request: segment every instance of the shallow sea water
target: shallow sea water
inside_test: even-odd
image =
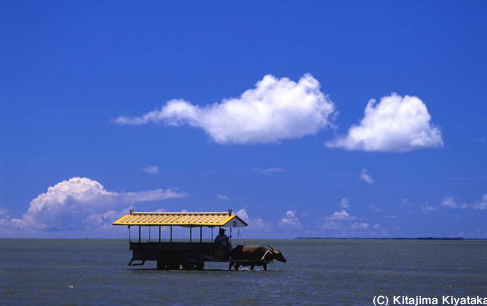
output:
[[[249,305],[274,303],[288,305],[373,305],[372,300],[375,295],[439,296],[443,295],[466,296],[487,296],[487,241],[414,240],[254,240],[246,243],[270,244],[275,248],[280,249],[288,260],[286,264],[275,262],[264,272],[259,266],[255,270],[227,271],[227,263],[207,263],[204,271],[159,271],[155,269],[155,262],[150,262],[139,268],[126,266],[131,257],[126,240],[91,240],[0,239],[0,305],[115,305],[119,304],[162,305],[213,305],[242,304]]]

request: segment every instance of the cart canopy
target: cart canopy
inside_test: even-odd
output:
[[[114,225],[137,226],[171,226],[198,227],[202,226],[209,227],[244,227],[249,225],[239,217],[230,211],[228,212],[137,212],[131,211],[130,214],[123,216],[112,224]]]

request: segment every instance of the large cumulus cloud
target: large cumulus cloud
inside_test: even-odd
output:
[[[350,150],[375,151],[404,152],[422,148],[426,148],[439,147],[443,146],[442,135],[440,129],[431,123],[431,117],[424,102],[417,97],[407,95],[403,97],[393,93],[389,96],[383,97],[378,103],[373,99],[369,101],[365,109],[365,115],[359,125],[353,125],[349,130],[347,135],[326,143],[327,147],[339,148]]]
[[[123,116],[116,118],[115,122],[122,124],[140,125],[150,123],[161,123],[175,126],[185,124],[203,129],[216,142],[220,144],[238,144],[269,143],[287,139],[297,138],[316,133],[331,124],[330,120],[335,111],[335,107],[332,101],[320,91],[320,84],[312,75],[306,74],[297,83],[285,77],[279,79],[271,75],[267,75],[256,84],[255,88],[247,90],[238,98],[223,99],[220,103],[202,107],[183,100],[171,100],[161,108],[137,117],[127,117]]]
[[[131,205],[141,202],[156,201],[186,196],[185,194],[174,189],[159,189],[136,192],[118,192],[106,190],[99,182],[88,178],[74,177],[48,188],[46,192],[41,194],[31,201],[27,212],[20,218],[11,219],[10,224],[19,229],[42,230],[75,230],[108,225],[119,216],[126,212]]]

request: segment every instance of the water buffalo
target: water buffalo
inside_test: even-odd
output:
[[[263,266],[263,270],[267,270],[267,264],[273,261],[274,259],[281,262],[286,262],[286,260],[282,254],[280,250],[277,250],[271,247],[267,248],[261,245],[239,245],[232,250],[232,260],[229,265],[229,270],[231,270],[232,266],[235,266],[235,270],[238,270],[240,266],[250,266],[252,271],[256,265]],[[243,262],[239,261],[242,260]]]

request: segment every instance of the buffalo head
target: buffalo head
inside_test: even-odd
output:
[[[274,260],[274,259],[281,262],[286,262],[286,260],[282,254],[283,253],[279,250],[274,249],[273,247],[269,246],[272,260]]]

